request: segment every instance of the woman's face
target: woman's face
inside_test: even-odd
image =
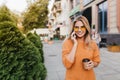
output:
[[[76,37],[80,37],[81,38],[82,36],[83,38],[86,33],[86,29],[82,22],[81,21],[77,21],[75,24],[74,28],[75,34],[78,36]]]

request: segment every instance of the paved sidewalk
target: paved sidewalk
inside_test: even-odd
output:
[[[46,80],[64,80],[65,74],[65,69],[62,63],[61,57],[61,53],[62,41],[55,41],[54,44],[48,45],[50,44],[44,44],[43,50],[44,49],[45,65],[47,69],[47,76]],[[101,61],[100,65],[96,68],[95,69],[96,77],[97,79],[95,80],[120,80],[120,73],[119,75],[120,71],[120,52],[118,53],[113,53],[106,50],[108,49],[104,48],[101,48],[100,51],[101,57]]]
[[[62,41],[56,41],[52,44],[47,44],[45,43],[43,48],[44,50],[45,65],[47,69],[47,76],[46,80],[64,80],[65,74],[65,69],[62,63],[61,58],[61,51],[62,43],[61,45]]]
[[[100,64],[95,70],[97,78],[97,80],[120,80],[120,52],[113,52],[115,53],[107,51],[107,48],[102,48],[100,49],[101,57],[101,63]]]

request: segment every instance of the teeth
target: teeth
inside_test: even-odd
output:
[[[81,31],[79,32],[78,33],[78,34],[82,34],[82,31]]]
[[[81,31],[78,32],[79,34],[83,32]]]

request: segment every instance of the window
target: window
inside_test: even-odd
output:
[[[101,33],[106,33],[107,31],[107,1],[104,2],[98,5],[98,31]]]
[[[71,5],[71,9],[73,9],[73,0],[70,0]]]
[[[84,6],[92,2],[93,1],[95,0],[83,0],[83,2]]]

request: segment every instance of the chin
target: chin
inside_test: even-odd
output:
[[[83,35],[78,35],[77,34],[78,38],[81,38],[85,36]]]
[[[80,34],[82,35],[78,34],[77,33],[77,37],[82,38],[80,37],[84,37],[85,34]]]

